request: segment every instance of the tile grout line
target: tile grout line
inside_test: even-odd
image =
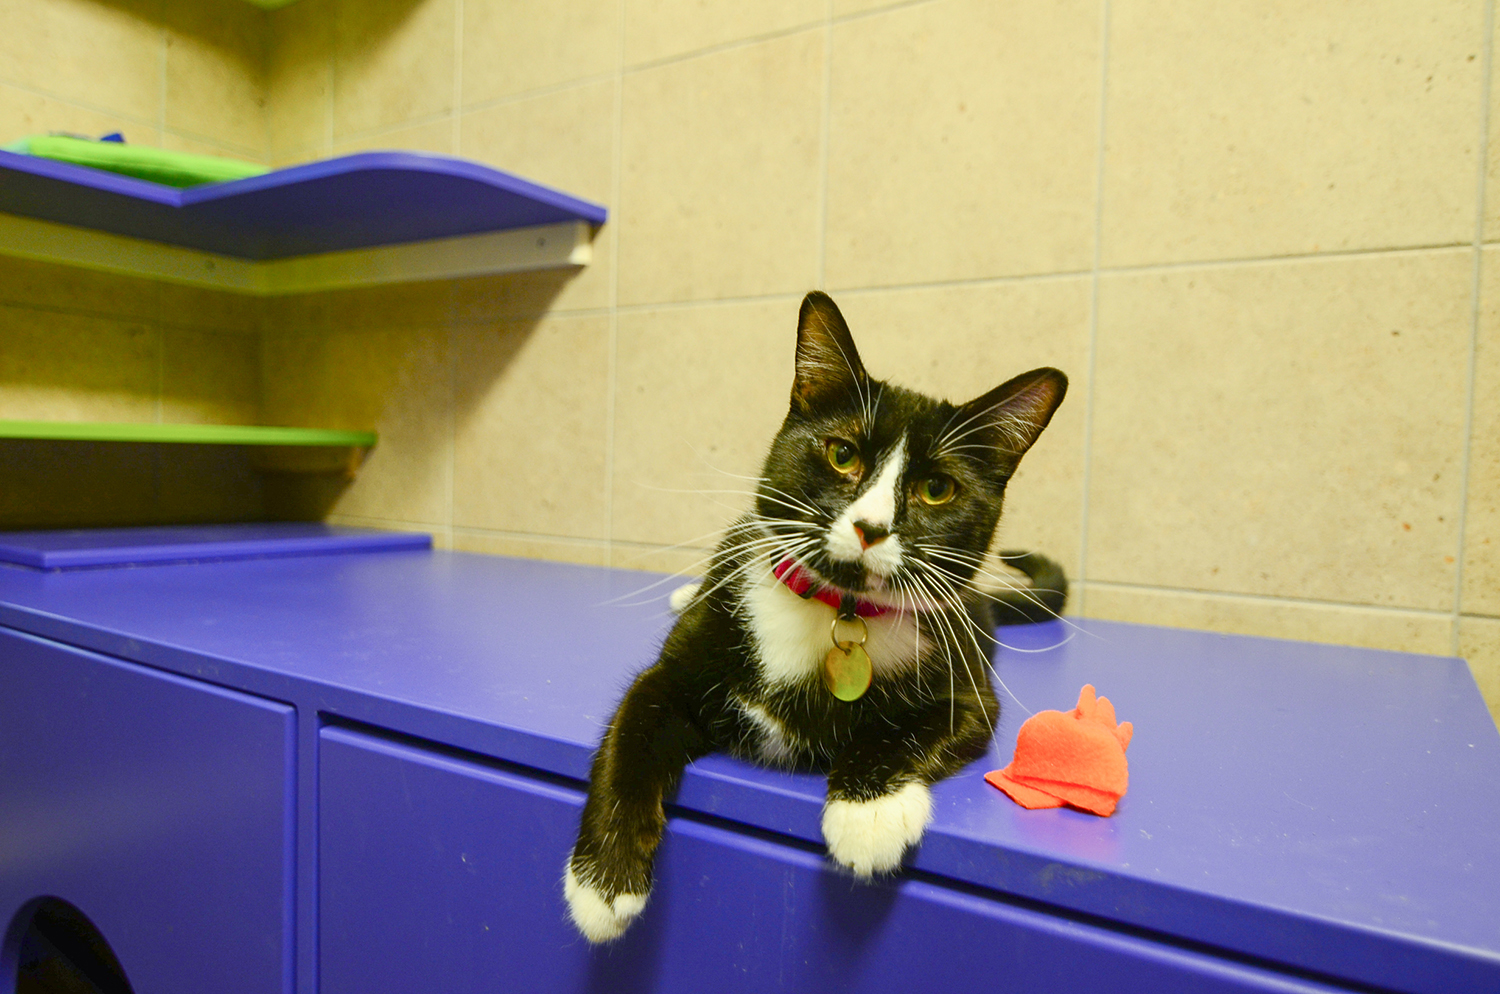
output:
[[[461,108],[465,113],[473,113],[544,98],[577,89],[584,89],[617,80],[621,74],[616,70],[611,70],[591,74],[528,89],[476,101]]]
[[[139,117],[121,110],[65,96],[59,92],[45,89],[17,79],[0,75],[0,87],[5,87],[62,104],[67,107],[84,110],[128,124],[139,124],[148,128],[163,129],[163,113],[160,109],[153,117]],[[163,54],[162,84],[159,88],[159,99],[164,99],[165,85],[165,54]]]
[[[617,29],[617,60],[613,76],[614,84],[612,115],[611,188],[610,216],[606,235],[610,249],[610,268],[607,293],[607,325],[603,484],[604,552],[606,564],[614,566],[614,513],[616,408],[617,403],[619,294],[619,219],[623,164],[623,102],[626,19],[626,0],[618,0],[616,7]]]
[[[833,0],[826,0],[825,9],[819,148],[819,213],[817,235],[817,259],[815,279],[815,287],[820,290],[826,290],[826,265],[828,220],[830,141],[833,10]]]
[[[153,291],[153,333],[156,345],[154,415],[155,423],[162,424],[166,337],[163,330],[163,312],[161,287],[157,285]],[[163,25],[160,34],[159,82],[157,120],[157,148],[163,147],[166,134],[167,83],[169,50],[169,29]],[[152,456],[153,501],[159,508],[161,500],[161,461],[160,446],[153,447]]]
[[[931,4],[938,0],[910,0],[873,10],[837,15],[832,13],[832,0],[828,0],[827,15],[820,21],[806,21],[784,28],[653,59],[630,65],[625,62],[622,37],[619,65],[615,71],[596,73],[481,100],[463,108],[467,112],[485,110],[498,106],[547,96],[570,89],[600,84],[624,76],[776,40],[815,29],[878,16],[898,10]]]
[[[1305,255],[1116,267],[1099,266],[1099,277],[1187,270],[1206,270],[1287,264],[1346,261],[1401,255],[1418,255],[1439,252],[1468,252],[1473,247],[1472,242],[1461,245],[1389,248],[1337,253],[1318,253]],[[1005,276],[990,276],[970,279],[938,280],[919,283],[834,288],[840,296],[857,296],[1051,282],[1094,278],[1094,269]],[[651,301],[618,306],[622,313],[755,303],[800,298],[800,291],[785,291],[733,297]]]
[[[1078,570],[1081,596],[1078,611],[1080,615],[1087,616],[1088,572],[1088,548],[1093,430],[1095,402],[1099,307],[1100,270],[1102,255],[1101,246],[1108,76],[1110,0],[1102,0],[1101,11],[1099,101],[1096,160],[1094,240],[1092,268],[1090,279],[1089,330],[1087,353],[1087,388],[1085,395],[1082,484]]]
[[[622,75],[650,71],[681,63],[750,47],[810,32],[826,25],[825,19],[807,21],[788,27],[712,45],[700,49],[644,61],[628,67],[623,63],[623,42],[620,70]]]
[[[445,465],[447,497],[447,539],[450,550],[454,546],[456,525],[456,469],[458,424],[457,419],[457,328],[450,320],[446,329],[448,388],[449,444]],[[462,147],[461,123],[462,119],[464,0],[455,0],[454,69],[450,140],[452,154],[459,155]]]
[[[1289,606],[1312,607],[1356,611],[1368,611],[1438,619],[1449,619],[1453,612],[1442,608],[1423,608],[1392,604],[1384,605],[1347,601],[1253,593],[1241,591],[1219,590],[1124,581],[1092,580],[1087,585],[1120,591],[1179,595],[1212,598],[1274,606]]]
[[[328,47],[325,57],[324,67],[326,84],[324,101],[324,124],[323,147],[318,150],[325,158],[332,149],[335,132],[335,124],[334,120],[336,103],[337,71],[337,61],[336,54],[338,43],[338,33],[337,12],[335,11],[333,24],[328,35]]]
[[[271,11],[261,9],[260,14],[262,45],[260,49],[259,91],[262,146],[259,162],[263,165],[271,167],[273,153],[271,76],[273,67],[272,62],[276,36]]]
[[[1482,303],[1482,285],[1490,119],[1491,79],[1493,64],[1494,0],[1486,0],[1484,8],[1484,54],[1481,67],[1481,95],[1476,186],[1476,210],[1473,249],[1469,352],[1468,356],[1458,517],[1452,614],[1451,649],[1455,656],[1460,652],[1468,510],[1473,451],[1473,438],[1477,380],[1478,346]]]
[[[452,106],[449,113],[451,120],[451,132],[450,137],[452,154],[456,156],[461,154],[461,137],[460,124],[462,113],[463,73],[464,69],[463,62],[464,0],[455,0],[454,75],[453,83]]]
[[[163,147],[166,132],[167,106],[168,47],[169,29],[163,25],[160,38],[161,50],[159,64],[159,77],[157,121],[157,148]]]
[[[1368,612],[1410,616],[1416,618],[1449,618],[1451,613],[1445,609],[1430,609],[1393,605],[1379,605],[1301,597],[1293,597],[1103,580],[1094,580],[1091,585],[1114,590],[1144,592],[1219,599],[1278,607],[1314,608],[1361,613]],[[460,526],[453,529],[455,534],[598,548],[607,546],[604,539],[571,535],[521,531],[473,526]],[[712,553],[712,545],[701,546],[633,541],[614,542],[620,550],[628,549],[640,555],[669,552]],[[345,521],[371,525],[400,526],[399,530],[439,527],[437,523],[343,513],[333,516]],[[1471,612],[1463,617],[1485,620],[1500,620],[1497,616]]]
[[[156,342],[155,397],[154,409],[155,421],[158,425],[163,422],[163,399],[165,384],[165,363],[166,337],[164,328],[160,318],[161,305],[158,293],[157,319],[154,323],[153,331]]]

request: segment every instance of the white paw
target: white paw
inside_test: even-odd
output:
[[[893,793],[868,801],[831,800],[824,806],[822,829],[830,856],[862,877],[896,870],[907,847],[919,841],[932,816],[932,803],[929,789],[921,783],[909,783]]]
[[[598,889],[577,879],[570,860],[565,873],[564,889],[571,919],[577,927],[590,942],[603,943],[619,937],[634,918],[640,914],[646,903],[646,895],[626,893],[619,894],[611,901],[606,899]]]
[[[677,588],[669,595],[669,605],[672,612],[680,615],[689,606],[701,587],[701,581],[693,581]]]

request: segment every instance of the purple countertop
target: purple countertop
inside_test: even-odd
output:
[[[367,152],[291,167],[248,178],[181,189],[74,164],[0,151],[0,212],[253,260],[266,260],[451,237],[577,220],[600,226],[608,214],[604,207],[469,160],[417,152]]]
[[[1500,737],[1462,660],[1090,621],[1001,629],[1002,648],[997,667],[1012,692],[1031,710],[1071,708],[1083,683],[1093,683],[1133,725],[1130,791],[1108,820],[1066,809],[1024,811],[982,780],[982,773],[1008,763],[1024,710],[1002,692],[1005,712],[990,756],[935,789],[936,819],[912,864],[916,870],[1089,917],[1313,974],[1414,991],[1500,990]],[[650,574],[439,552],[399,551],[371,555],[323,556],[55,572],[0,566],[0,624],[292,703],[301,711],[350,719],[568,777],[581,778],[603,722],[636,669],[649,664],[669,622],[663,586]],[[823,779],[768,771],[716,755],[694,764],[676,798],[681,806],[817,843]]]

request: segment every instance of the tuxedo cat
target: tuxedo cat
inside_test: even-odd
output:
[[[825,293],[807,295],[800,310],[790,410],[773,442],[758,484],[753,510],[729,529],[653,665],[638,675],[609,723],[591,768],[590,787],[563,884],[573,922],[594,943],[616,938],[643,909],[652,884],[652,864],[665,824],[664,804],[687,763],[715,749],[765,764],[825,772],[829,779],[821,826],[831,859],[863,877],[894,870],[931,820],[930,784],[959,770],[984,751],[1000,713],[987,668],[995,623],[1040,620],[1062,610],[1067,584],[1058,565],[1036,554],[1005,557],[1032,577],[1032,585],[994,594],[978,587],[1009,479],[1064,397],[1067,380],[1060,371],[1045,367],[1021,375],[960,407],[867,376],[840,311]]]

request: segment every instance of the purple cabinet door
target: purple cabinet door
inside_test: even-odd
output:
[[[292,797],[294,709],[0,628],[0,929],[7,929],[21,908],[40,896],[60,897],[85,913],[110,944],[136,993],[210,991],[218,993],[290,991],[292,940]],[[16,929],[10,926],[11,940],[0,953],[0,991],[15,978]]]
[[[998,991],[1331,991],[1339,988],[1143,939],[930,879],[905,878],[870,887],[831,870],[811,848],[729,826],[673,817],[659,857],[657,886],[643,918],[618,943],[596,949],[583,941],[566,920],[560,877],[583,798],[576,788],[357,732],[326,727],[319,742],[321,994],[364,994],[375,990],[480,991]]]

